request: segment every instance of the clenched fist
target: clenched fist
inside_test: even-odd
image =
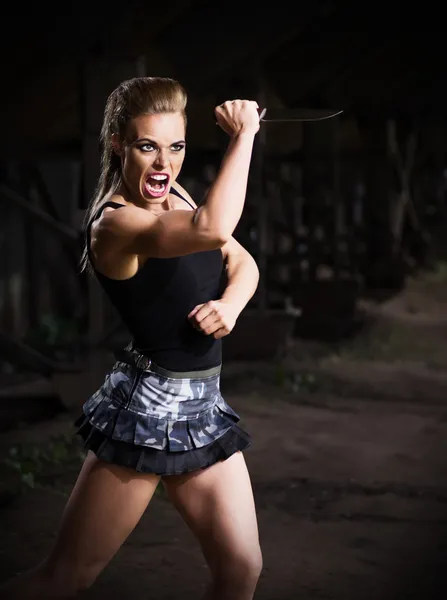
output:
[[[260,126],[260,122],[257,102],[246,100],[234,100],[232,101],[227,101],[215,108],[215,114],[217,123],[226,133],[232,137],[243,132],[247,132],[252,134],[256,134]]]
[[[199,304],[189,313],[188,318],[194,328],[206,335],[212,335],[216,339],[222,338],[230,333],[234,327],[238,316],[232,305],[219,300],[211,301],[204,304]]]

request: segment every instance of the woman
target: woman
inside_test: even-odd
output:
[[[103,146],[102,169],[97,192],[88,210],[83,268],[91,268],[133,335],[133,342],[121,353],[103,385],[84,405],[78,429],[89,451],[63,515],[61,527],[53,550],[41,565],[5,586],[1,598],[69,598],[90,586],[136,526],[161,479],[168,495],[196,536],[213,575],[208,600],[251,600],[262,567],[253,494],[242,452],[251,438],[235,424],[240,419],[220,395],[221,338],[231,331],[238,316],[255,291],[259,273],[251,256],[231,237],[243,210],[254,138],[260,126],[256,102],[242,100],[228,101],[215,109],[217,123],[231,138],[219,171],[203,205],[198,208],[176,181],[185,156],[186,95],[180,83],[167,78],[136,78],[122,83],[107,100],[101,138]]]

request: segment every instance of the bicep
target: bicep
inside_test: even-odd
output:
[[[131,207],[121,209],[104,215],[99,224],[97,239],[104,252],[111,251],[129,255],[142,255],[160,258],[169,258],[216,248],[221,246],[204,231],[195,224],[197,211],[185,210],[176,210],[167,212],[160,216],[156,216],[148,211]]]

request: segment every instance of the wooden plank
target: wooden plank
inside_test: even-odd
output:
[[[18,193],[4,184],[0,184],[0,198],[2,197],[9,203],[19,208],[24,212],[26,216],[31,218],[35,221],[37,221],[50,228],[53,232],[58,234],[66,240],[74,241],[78,242],[78,232],[70,227],[56,220],[46,212],[34,205]]]

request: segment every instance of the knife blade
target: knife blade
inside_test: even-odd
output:
[[[319,121],[335,117],[343,113],[343,110],[310,109],[304,109],[300,108],[296,109],[281,108],[275,109],[269,109],[265,108],[260,111],[260,122],[306,122]]]

